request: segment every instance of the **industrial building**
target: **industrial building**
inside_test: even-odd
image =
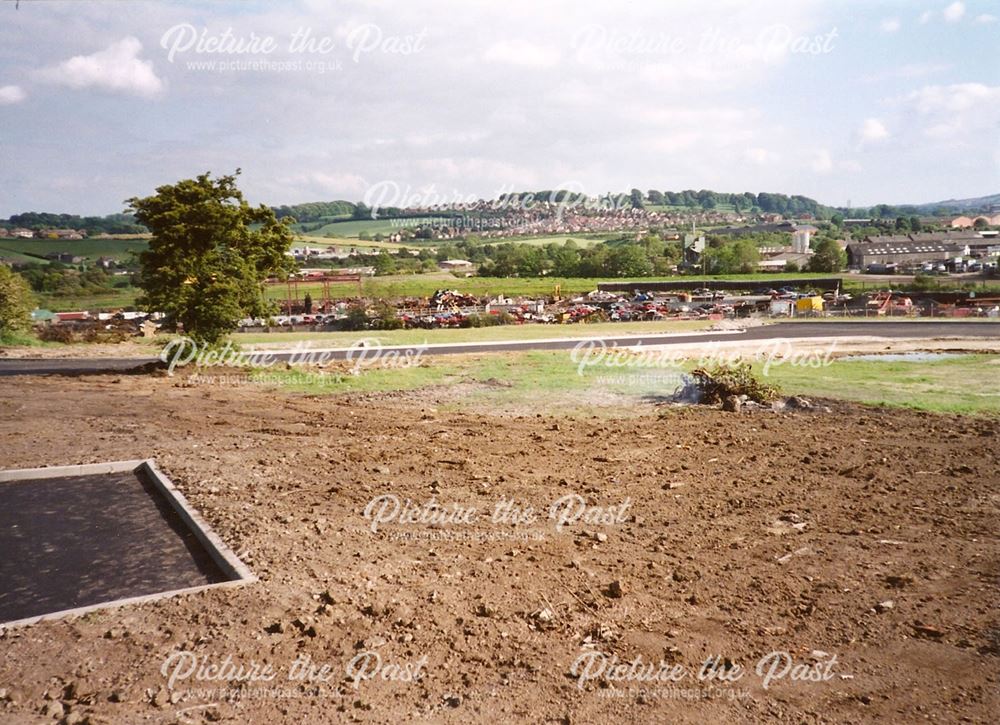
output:
[[[888,242],[860,242],[847,245],[847,250],[849,267],[863,270],[873,265],[884,266],[896,266],[901,268],[918,267],[927,262],[937,262],[942,263],[969,255],[969,246],[958,243],[928,242]]]
[[[967,258],[984,259],[996,256],[1000,250],[1000,241],[994,232],[981,232],[954,231],[945,233],[916,233],[865,237],[863,241],[847,244],[848,262],[850,267],[864,270],[871,266],[892,267],[903,269],[913,269],[929,263],[946,264]]]

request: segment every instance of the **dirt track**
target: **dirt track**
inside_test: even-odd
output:
[[[1000,703],[1000,569],[1000,468],[997,421],[833,405],[832,413],[742,413],[671,409],[627,421],[451,414],[428,393],[316,398],[245,388],[190,386],[177,379],[138,377],[24,378],[4,380],[0,411],[0,467],[11,468],[154,456],[196,508],[262,579],[259,583],[7,631],[0,636],[0,721],[56,721],[61,709],[100,722],[278,722],[371,721],[494,722],[945,721],[992,722]],[[480,521],[439,525],[386,523],[374,534],[362,511],[373,498],[386,494],[489,512],[501,499],[535,507],[539,518],[521,526]],[[233,703],[194,690],[240,684],[190,678],[175,681],[173,703],[162,663],[181,649],[212,663],[269,664],[278,680],[244,684],[248,689],[281,686],[298,696]],[[681,683],[582,681],[570,673],[582,652],[679,666],[690,674]],[[577,522],[557,532],[546,514],[554,500],[571,494],[621,514],[611,524]],[[832,676],[821,682],[772,681],[766,691],[753,665],[775,650]],[[363,652],[377,652],[390,674],[419,673],[417,682],[345,679],[345,665]],[[316,690],[285,679],[297,657],[331,665],[331,679]],[[709,685],[694,676],[711,655],[751,671],[735,683]]]

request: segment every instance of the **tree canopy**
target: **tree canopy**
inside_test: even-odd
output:
[[[847,261],[846,253],[835,239],[822,239],[817,243],[813,254],[808,263],[808,271],[829,273],[842,271]]]
[[[154,196],[130,199],[126,201],[136,218],[153,233],[148,249],[140,255],[141,269],[138,282],[144,293],[138,303],[147,309],[161,311],[184,326],[185,332],[197,340],[213,344],[235,328],[239,318],[246,316],[264,316],[271,311],[263,290],[266,277],[285,274],[293,268],[293,262],[286,254],[293,240],[289,217],[279,221],[270,207],[248,205],[236,184],[236,174],[212,179],[210,173],[158,187]]]
[[[33,305],[33,298],[28,282],[5,265],[0,265],[0,339],[4,338],[13,333],[23,332],[31,326],[31,312]]]

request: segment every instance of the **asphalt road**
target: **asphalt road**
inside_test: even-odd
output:
[[[969,321],[942,322],[930,321],[888,322],[867,322],[837,321],[782,323],[750,328],[738,333],[662,334],[610,336],[595,338],[608,346],[641,346],[720,342],[755,342],[786,338],[823,338],[873,337],[923,339],[965,337],[996,340],[1000,352],[1000,323]],[[70,375],[125,372],[156,361],[155,357],[143,358],[0,358],[0,376],[56,374]],[[571,349],[579,343],[579,339],[557,339],[435,345],[425,347],[422,355],[462,354],[490,352]],[[268,352],[269,359],[278,362],[294,361],[295,352]],[[345,349],[329,351],[325,359],[347,359],[351,352]],[[414,349],[416,345],[382,347],[382,351]],[[302,361],[303,352],[298,352],[298,361]],[[309,352],[316,353],[325,348],[318,348]],[[583,328],[580,336],[586,336]]]

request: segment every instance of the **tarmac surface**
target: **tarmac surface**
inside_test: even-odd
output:
[[[127,598],[226,581],[226,577],[158,491],[149,482],[130,472],[5,482],[0,485],[0,575],[0,622],[12,621]]]
[[[599,341],[610,347],[649,346],[719,342],[756,342],[780,339],[851,338],[894,338],[917,339],[966,338],[995,339],[1000,350],[1000,323],[979,321],[928,321],[884,322],[839,321],[835,322],[790,322],[752,327],[738,332],[726,331],[705,333],[632,335],[568,338],[562,339],[416,345],[382,346],[382,351],[422,348],[424,355],[461,354],[492,352],[572,349],[583,339]],[[131,358],[102,357],[98,358],[0,358],[0,376],[58,374],[71,375],[127,372],[158,361],[155,357]],[[326,353],[327,360],[350,359],[358,352],[357,348],[317,348],[308,348],[309,353]],[[266,350],[267,361],[281,363],[303,358],[301,350]]]

